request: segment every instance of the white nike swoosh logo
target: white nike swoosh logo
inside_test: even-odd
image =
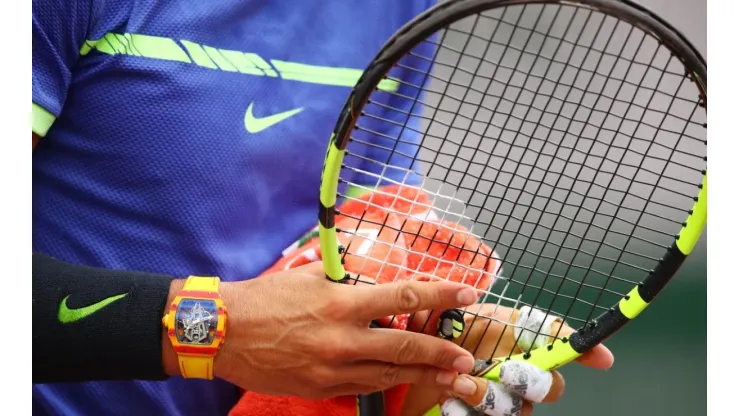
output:
[[[245,115],[244,122],[246,130],[250,133],[258,133],[303,111],[303,108],[298,108],[264,117],[255,117],[253,114],[253,102],[249,104]]]

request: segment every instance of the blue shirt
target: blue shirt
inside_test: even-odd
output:
[[[282,250],[316,224],[320,173],[329,137],[351,87],[385,41],[402,25],[433,4],[434,0],[324,0],[320,1],[196,0],[33,0],[33,130],[44,137],[33,155],[33,250],[84,265],[164,273],[182,277],[192,274],[217,275],[226,280],[252,279],[277,260]],[[33,386],[34,414],[93,415],[225,415],[238,399],[238,389],[222,381],[212,382],[174,378],[165,382],[105,382]],[[424,83],[419,74],[400,74],[416,85]],[[403,85],[389,82],[382,87],[403,92]]]

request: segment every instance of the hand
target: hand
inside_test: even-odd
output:
[[[528,416],[532,414],[534,403],[558,401],[564,392],[565,380],[558,371],[548,372],[524,361],[507,361],[501,365],[500,384],[481,378],[461,376],[455,381],[453,394],[457,399],[447,400],[443,405],[443,415],[450,416],[484,414],[493,416],[514,415]],[[479,357],[486,357],[505,355],[514,348],[514,343],[518,340],[515,351],[521,352],[540,347],[552,342],[552,338],[538,333],[540,328],[549,335],[561,337],[571,334],[573,330],[557,318],[536,309],[525,307],[518,311],[503,307],[489,304],[466,309],[474,314],[465,313],[468,328],[468,339],[464,339],[465,335],[459,338],[459,343],[478,346],[476,353]],[[610,351],[602,344],[578,358],[577,362],[598,369],[607,369],[613,364],[614,358]],[[475,314],[494,317],[494,320],[475,318]],[[502,322],[515,322],[515,325],[504,326]],[[531,328],[533,332],[518,328]],[[503,339],[498,342],[503,332]]]
[[[453,393],[454,398],[444,398],[440,413],[444,416],[476,416],[480,415],[503,416],[528,416],[532,414],[533,408],[533,403],[558,400],[564,391],[564,380],[558,372],[548,372],[526,362],[518,361],[508,361],[501,365],[500,384],[483,378],[464,375],[459,376],[455,383],[457,392]],[[468,390],[465,394],[459,393],[463,389]]]
[[[472,372],[473,358],[469,352],[451,342],[418,333],[388,329],[369,329],[369,323],[376,318],[424,310],[458,308],[474,304],[477,298],[475,291],[467,285],[447,282],[436,284],[420,282],[403,282],[378,285],[343,285],[327,281],[320,263],[314,263],[243,282],[222,283],[221,292],[228,310],[226,342],[214,362],[215,376],[226,380],[244,389],[264,394],[297,396],[312,399],[374,392],[404,383],[422,384],[449,388],[456,372]]]
[[[494,416],[513,415],[530,416],[533,410],[534,403],[558,401],[564,392],[565,382],[561,373],[544,371],[524,361],[508,361],[502,364],[500,376],[501,383],[496,383],[483,378],[461,375],[456,378],[451,392],[447,393],[438,388],[424,387],[412,387],[404,414],[422,414],[434,404],[427,397],[440,397],[443,403],[442,412],[444,416],[471,416],[484,414]],[[570,334],[574,331],[560,319],[526,307],[519,310],[498,306],[494,304],[479,304],[465,309],[466,330],[455,342],[472,351],[478,359],[505,356],[513,349],[516,353],[527,351],[533,343],[535,348],[552,341],[552,337],[514,328],[531,328],[535,331],[549,329],[548,334],[562,337]],[[576,359],[580,364],[597,369],[609,369],[615,358],[605,346],[599,345]],[[429,325],[423,326],[429,314],[420,314],[412,320],[410,327],[428,333],[433,333]],[[433,323],[439,314],[433,314],[432,319]],[[494,317],[489,319],[480,316]],[[503,322],[512,323],[506,326]]]

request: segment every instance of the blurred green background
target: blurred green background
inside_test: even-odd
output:
[[[605,372],[584,368],[574,364],[568,365],[561,370],[567,381],[566,394],[559,403],[539,405],[535,414],[553,416],[562,415],[637,416],[650,415],[693,416],[706,414],[706,302],[707,296],[706,273],[706,236],[704,236],[671,284],[655,299],[644,313],[606,343],[616,356],[615,367]]]
[[[693,416],[706,414],[706,308],[707,296],[706,273],[706,236],[703,236],[673,281],[665,289],[636,320],[630,323],[606,343],[616,357],[615,365],[608,371],[591,370],[572,363],[561,369],[567,383],[566,394],[559,403],[537,405],[535,416],[642,416],[646,415]],[[706,58],[706,0],[636,0],[676,27]],[[529,263],[520,255],[512,255],[516,250],[509,249],[507,254],[513,262]],[[540,292],[539,288],[532,293],[522,295],[524,302],[532,302],[531,298]],[[623,293],[631,289],[631,284],[618,288],[612,283],[611,289]],[[636,283],[643,280],[645,275],[622,276]],[[619,300],[614,298],[600,300],[602,306],[612,305]],[[632,250],[658,257],[662,256],[662,252],[645,252],[633,246]],[[527,281],[528,270],[520,269],[519,281]],[[589,312],[579,312],[574,309],[567,315],[583,317]],[[508,223],[508,218],[500,217],[501,222],[494,234]],[[576,284],[563,292],[573,297]],[[494,293],[503,293],[504,280]],[[584,293],[580,293],[579,298],[595,301]],[[548,300],[540,298],[536,305],[546,305]],[[509,241],[501,245],[510,248],[516,245]],[[548,265],[539,265],[539,270],[549,270]],[[489,241],[499,241],[501,236],[496,235]],[[584,276],[570,276],[580,282]],[[646,268],[652,268],[653,264],[641,264]],[[555,306],[554,310],[562,314],[563,310]],[[518,289],[512,289],[513,297],[518,293]],[[461,43],[458,49],[466,48],[465,43]],[[447,131],[441,130],[438,135],[443,136]],[[480,218],[469,212],[470,218]],[[595,287],[605,284],[594,282]],[[554,291],[558,291],[558,287],[549,287]],[[539,287],[539,280],[533,283]],[[594,290],[594,298],[599,294]],[[569,269],[569,275],[575,272]]]

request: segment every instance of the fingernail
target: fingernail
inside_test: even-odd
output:
[[[436,379],[437,383],[441,385],[448,385],[452,384],[456,376],[456,373],[450,372],[441,372],[437,375]]]
[[[454,380],[453,387],[453,391],[458,394],[462,396],[470,396],[476,393],[477,387],[475,383],[467,377],[463,376],[459,376]]]
[[[460,304],[465,305],[473,305],[476,301],[476,293],[474,289],[470,288],[464,288],[459,291],[457,295],[457,300]]]
[[[470,356],[460,356],[453,361],[453,369],[460,373],[467,373],[471,372],[474,366],[474,359]]]

